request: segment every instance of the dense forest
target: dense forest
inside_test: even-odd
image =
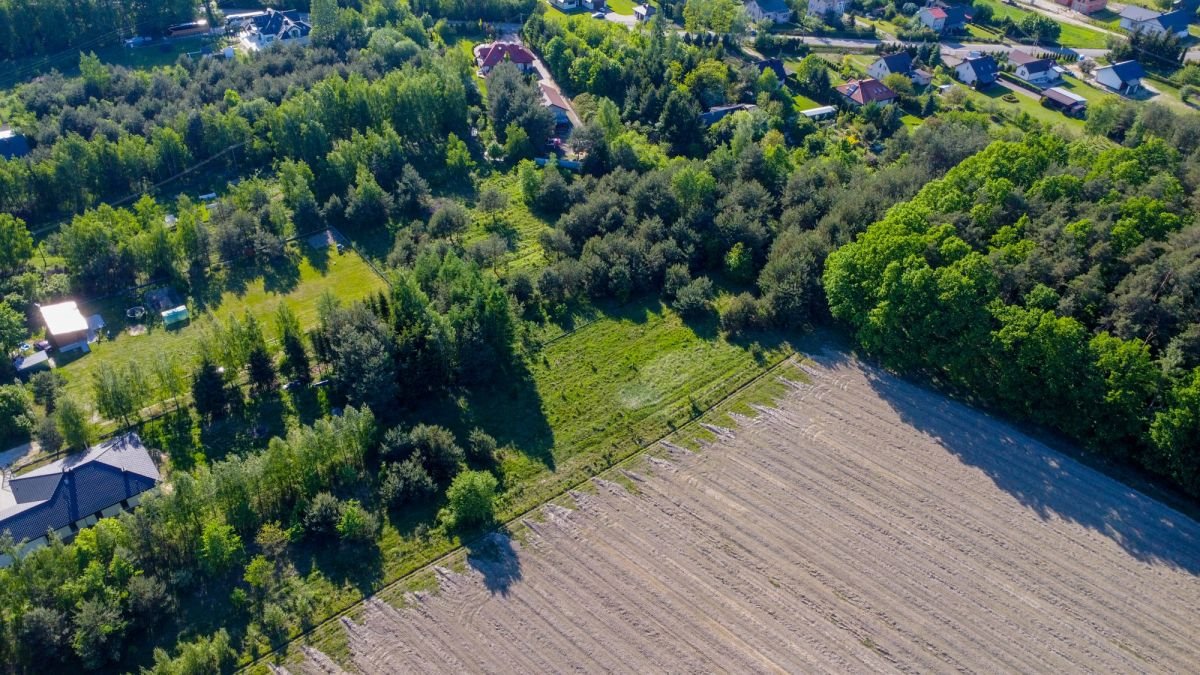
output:
[[[1145,113],[1120,148],[1088,138],[1070,143],[1053,136],[1032,133],[1025,141],[995,143],[925,187],[913,200],[895,206],[857,240],[831,254],[824,278],[832,316],[849,324],[865,349],[899,370],[928,373],[1010,414],[1056,430],[1104,454],[1131,459],[1170,478],[1193,494],[1200,494],[1200,456],[1197,452],[1196,382],[1200,372],[1200,226],[1195,222],[1198,137],[1182,135],[1170,117],[1153,119]]]
[[[818,126],[797,112],[793,94],[828,95],[832,65],[815,54],[801,60],[786,83],[755,67],[727,40],[533,13],[521,31],[572,100],[584,123],[571,134],[579,170],[543,156],[554,127],[533,79],[506,63],[479,79],[461,38],[484,38],[436,19],[484,11],[503,17],[530,5],[444,1],[342,3],[333,29],[309,49],[272,51],[247,60],[189,59],[148,72],[115,67],[84,53],[78,77],[49,74],[19,87],[9,98],[34,152],[0,164],[0,343],[7,352],[25,338],[35,302],[120,295],[147,282],[167,284],[195,303],[231,268],[266,271],[289,260],[289,239],[326,227],[386,242],[373,253],[387,289],[354,303],[323,295],[307,328],[284,306],[272,316],[241,315],[204,323],[195,353],[136,366],[99,368],[83,401],[50,372],[0,389],[2,431],[76,450],[96,439],[95,419],[135,428],[168,460],[170,486],[135,510],[23,557],[0,573],[0,659],[16,671],[145,666],[159,673],[229,668],[236,655],[262,654],[328,614],[337,583],[319,556],[377,565],[385,523],[402,521],[418,541],[434,527],[457,533],[492,523],[491,499],[523,478],[504,471],[497,441],[479,428],[450,429],[419,417],[422,403],[505,395],[499,385],[522,381],[551,329],[566,328],[578,313],[650,299],[698,330],[739,342],[831,324],[847,327],[869,355],[1011,416],[1064,434],[1099,452],[1139,463],[1196,495],[1200,487],[1200,227],[1193,221],[1200,173],[1200,122],[1153,105],[1094,104],[1083,135],[1066,137],[1026,119],[1021,126],[926,95],[905,98],[928,118],[910,129],[893,107],[843,111],[837,125]],[[256,403],[312,383],[314,403],[271,439],[251,415]],[[170,189],[188,168],[220,187],[220,198],[204,204]],[[757,106],[705,127],[701,110],[738,101]],[[536,263],[508,269],[504,261],[518,245],[537,250]],[[216,439],[228,426],[238,427],[231,442]]]
[[[3,0],[0,4],[0,60],[41,56],[58,52],[72,47],[93,49],[119,43],[121,39],[140,34],[160,35],[172,24],[191,20],[196,14],[196,3],[191,0],[47,0]]]

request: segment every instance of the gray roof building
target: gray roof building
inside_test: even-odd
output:
[[[0,491],[0,532],[9,532],[16,541],[40,539],[50,531],[71,527],[82,521],[139,496],[156,485],[161,476],[152,458],[136,433],[127,433],[90,448],[87,452],[66,458],[17,476],[7,477]]]

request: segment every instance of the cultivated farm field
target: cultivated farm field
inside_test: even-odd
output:
[[[871,672],[896,670],[926,672],[1186,672],[1200,660],[1193,629],[1200,621],[1200,524],[1041,443],[1004,423],[830,350],[810,358],[776,405],[731,432],[714,428],[718,439],[695,453],[671,444],[627,470],[572,493],[569,503],[551,504],[512,528],[512,538],[496,533],[474,547],[463,565],[434,568],[440,590],[407,594],[393,605],[377,599],[343,622],[351,669],[367,672],[559,672],[571,670],[634,672]],[[293,672],[331,672],[340,666],[310,647],[304,661],[287,666]]]

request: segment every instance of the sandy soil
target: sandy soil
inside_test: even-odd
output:
[[[638,492],[599,480],[594,494],[577,494],[578,510],[546,506],[522,545],[496,535],[472,554],[468,574],[440,570],[442,592],[411,597],[405,609],[370,600],[360,623],[345,621],[355,666],[365,672],[876,672],[1194,672],[1200,665],[1200,525],[987,416],[832,353],[813,358],[810,384],[799,384],[779,405],[696,455],[673,448],[670,461],[654,460],[635,476]],[[332,662],[311,651],[304,672],[335,672]]]

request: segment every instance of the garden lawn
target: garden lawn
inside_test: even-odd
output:
[[[502,236],[510,243],[510,250],[504,261],[505,269],[532,269],[545,265],[545,257],[538,237],[550,224],[531,211],[524,203],[518,178],[514,170],[504,174],[498,174],[482,183],[480,189],[491,187],[500,190],[508,196],[507,207],[494,218],[488,214],[476,213],[470,229],[464,238],[464,245],[469,248],[472,244],[483,240],[494,234]]]
[[[1057,22],[1061,29],[1058,44],[1065,47],[1102,49],[1106,47],[1106,35],[1098,31],[1076,25]],[[994,17],[998,19],[1006,17],[1018,22],[1025,16],[1032,12],[1005,4],[999,0],[977,0],[978,4],[986,5],[992,8]]]
[[[105,363],[120,367],[136,362],[147,371],[152,360],[173,357],[184,359],[187,364],[194,355],[203,324],[210,319],[223,320],[248,313],[258,319],[270,343],[275,337],[273,315],[280,303],[285,303],[295,312],[304,330],[317,324],[317,299],[328,290],[345,303],[360,299],[385,287],[385,282],[351,249],[339,254],[333,251],[315,253],[305,245],[289,244],[287,261],[274,266],[266,275],[259,273],[250,278],[239,278],[236,273],[216,273],[221,290],[208,305],[208,311],[197,310],[197,301],[191,300],[187,303],[192,313],[191,323],[178,330],[165,330],[158,318],[148,323],[148,333],[131,336],[125,328],[125,308],[142,304],[141,299],[117,298],[98,303],[81,302],[81,310],[85,316],[99,312],[116,337],[93,343],[91,353],[70,355],[72,360],[58,369],[68,378],[66,390],[90,401],[92,375]]]
[[[1045,107],[1038,101],[1024,95],[1013,92],[999,85],[995,85],[983,92],[970,90],[968,95],[978,103],[986,103],[994,105],[1008,116],[1014,118],[1022,112],[1027,113],[1034,119],[1052,126],[1063,125],[1081,129],[1083,121],[1069,117],[1055,110]],[[1003,100],[1003,96],[1010,93],[1016,98],[1016,102],[1012,103]]]

